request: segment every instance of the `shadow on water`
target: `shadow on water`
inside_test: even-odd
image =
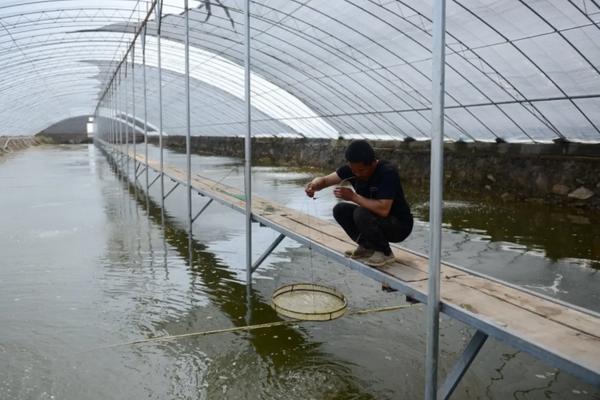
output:
[[[178,221],[160,208],[159,204],[124,177],[119,177],[131,197],[140,209],[144,210],[151,222],[162,228],[164,239],[182,258],[192,274],[194,287],[201,287],[202,291],[234,326],[241,326],[273,322],[282,320],[259,292],[238,281],[235,274],[201,243],[188,236],[187,229],[182,227]],[[302,326],[277,326],[268,328],[242,333],[260,357],[272,370],[265,379],[271,380],[279,374],[290,375],[290,371],[308,370],[307,376],[319,372],[330,379],[334,377],[338,380],[333,391],[324,390],[318,395],[324,399],[374,399],[375,397],[364,390],[369,385],[351,373],[352,363],[344,360],[336,360],[335,356],[321,350],[321,343],[307,340],[308,333]],[[155,323],[157,329],[171,335],[202,331],[206,329],[206,307],[198,306],[187,310],[184,316]],[[184,354],[195,354],[199,349],[197,339],[179,341],[176,346],[169,346],[168,351],[177,351],[177,356]],[[227,365],[218,366],[224,370],[233,368],[226,360]]]

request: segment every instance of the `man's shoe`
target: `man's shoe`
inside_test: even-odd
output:
[[[386,265],[395,261],[395,257],[392,252],[390,255],[386,255],[382,252],[378,251],[374,251],[373,255],[372,255],[363,262],[370,266],[377,267],[381,267]]]
[[[360,245],[356,248],[357,249],[345,251],[345,255],[353,259],[365,258],[373,256],[374,250],[366,248]]]
[[[390,293],[399,291],[396,289],[392,288],[389,284],[385,283],[382,283],[381,290]]]

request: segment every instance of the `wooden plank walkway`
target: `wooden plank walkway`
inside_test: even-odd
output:
[[[582,310],[491,280],[443,264],[441,284],[441,311],[495,338],[511,345],[599,387],[600,383],[600,317],[595,313]],[[392,248],[398,261],[383,268],[371,268],[357,261],[343,256],[344,251],[355,248],[354,244],[337,224],[314,217],[254,195],[252,196],[252,207],[254,219],[302,243],[310,243],[312,247],[350,267],[427,303],[428,259],[397,247]],[[244,193],[237,189],[200,176],[192,176],[192,190],[243,213],[245,209]],[[186,171],[170,166],[164,166],[165,176],[186,186]],[[159,162],[149,160],[148,167],[159,172]],[[139,154],[135,158],[145,166],[144,156]]]

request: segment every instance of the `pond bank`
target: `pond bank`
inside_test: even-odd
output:
[[[600,210],[600,177],[597,172],[600,168],[600,144],[555,143],[549,144],[491,143],[445,143],[444,186],[447,190],[477,199],[568,206],[583,209]],[[254,138],[252,148],[254,165],[271,165],[333,169],[343,162],[345,149],[350,140],[262,138]],[[403,181],[409,183],[416,190],[427,190],[429,183],[429,142],[371,141],[379,158],[391,161],[398,165]],[[192,137],[191,149],[193,153],[244,158],[244,138],[218,137]],[[185,149],[185,137],[181,136],[164,137],[165,147],[178,150]],[[158,137],[150,137],[149,142],[158,144]]]
[[[6,153],[10,153],[15,151],[22,150],[29,147],[41,144],[42,142],[34,137],[26,136],[0,136],[0,156]]]

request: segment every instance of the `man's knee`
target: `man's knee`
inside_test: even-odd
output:
[[[353,205],[352,205],[348,203],[340,202],[335,205],[333,209],[333,215],[335,220],[339,222],[340,220],[345,219],[345,216],[350,216],[352,211]]]
[[[366,224],[370,224],[374,222],[374,214],[369,211],[368,209],[362,207],[358,207],[354,210],[353,214],[353,218],[355,223],[359,226],[365,226]]]

